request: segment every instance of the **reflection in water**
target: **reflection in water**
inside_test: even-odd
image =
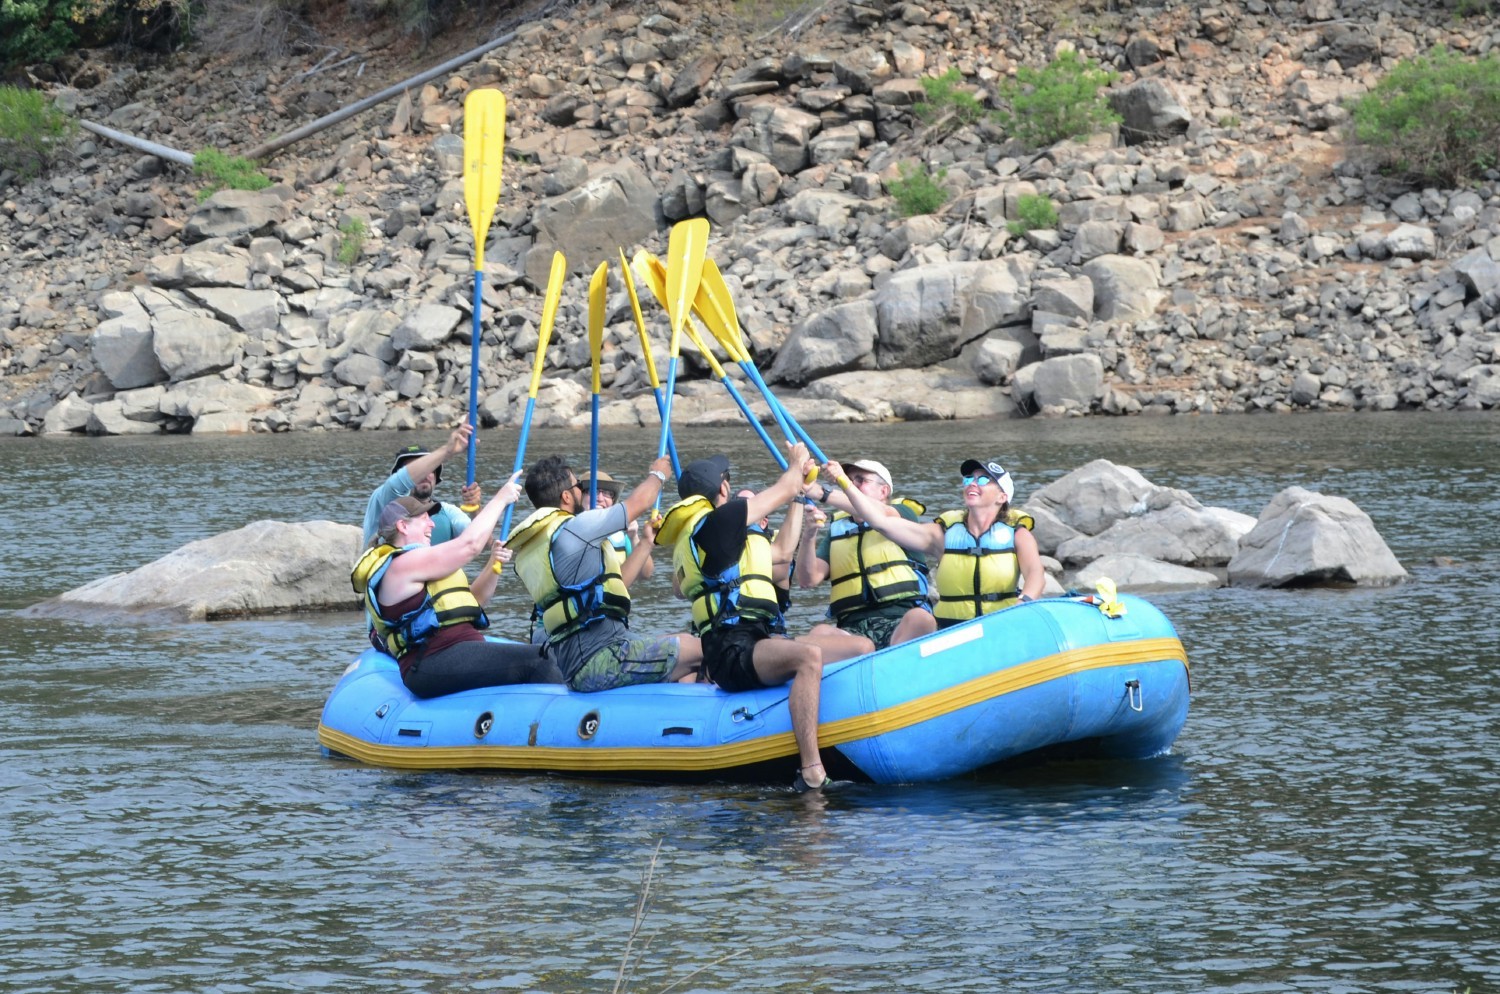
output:
[[[1193,666],[1193,712],[1172,756],[1145,763],[1040,763],[937,786],[851,786],[822,796],[758,786],[664,786],[486,774],[385,772],[319,756],[312,734],[324,695],[362,642],[357,614],[206,625],[101,625],[0,616],[0,709],[7,731],[0,783],[6,861],[0,946],[8,987],[19,991],[352,989],[596,991],[614,986],[650,855],[662,844],[629,990],[656,991],[720,959],[678,990],[895,991],[1477,991],[1500,987],[1500,877],[1495,860],[1500,641],[1490,608],[1500,577],[1496,477],[1500,435],[1493,417],[1335,417],[1018,422],[979,424],[820,428],[818,441],[834,456],[874,455],[893,469],[898,489],[938,510],[953,504],[957,461],[972,454],[1001,456],[1027,491],[1102,455],[1211,503],[1254,514],[1284,485],[1313,485],[1351,498],[1371,514],[1414,580],[1393,590],[1191,593],[1156,598],[1179,626]],[[81,540],[43,533],[0,559],[0,609],[16,607],[262,516],[358,519],[369,487],[403,436],[0,442],[0,472],[54,503],[54,516],[94,522]],[[745,432],[722,430],[684,438],[690,457],[721,449],[746,457],[738,481],[774,474]],[[676,630],[682,611],[659,584],[641,591],[638,628]],[[647,432],[605,438],[614,476],[649,461]],[[539,432],[531,450],[586,455],[586,435]],[[525,614],[504,592],[494,614],[501,630],[521,631]],[[487,431],[480,453],[508,452],[513,435]],[[808,625],[820,607],[804,596],[795,620]]]

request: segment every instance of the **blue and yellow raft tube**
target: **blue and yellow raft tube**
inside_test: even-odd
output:
[[[1018,605],[904,644],[824,667],[820,707],[820,745],[830,776],[881,783],[916,783],[960,777],[1031,754],[1140,759],[1167,753],[1187,718],[1189,691],[1188,661],[1174,627],[1155,606],[1137,597],[1122,595],[1114,602],[1082,597],[1050,598]],[[372,648],[360,655],[337,682],[323,710],[317,736],[324,754],[397,769],[482,769],[656,781],[786,782],[797,765],[785,686],[736,694],[699,684],[656,684],[585,694],[552,684],[484,688],[425,700],[406,691],[394,660]]]

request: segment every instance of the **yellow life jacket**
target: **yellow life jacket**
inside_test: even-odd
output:
[[[377,598],[379,584],[395,557],[420,546],[410,545],[401,548],[380,544],[365,551],[351,570],[351,585],[360,596],[375,640],[390,655],[399,658],[423,646],[440,628],[466,623],[482,630],[490,625],[487,616],[471,592],[469,580],[461,569],[443,578],[424,583],[424,599],[417,607],[395,619],[387,619]]]
[[[915,561],[906,550],[865,523],[860,523],[846,512],[840,511],[834,514],[829,526],[829,559],[831,582],[830,613],[836,621],[857,610],[880,605],[901,604],[925,607],[928,587],[926,564]],[[915,501],[903,498],[892,502],[906,507],[919,517],[926,507]]]
[[[772,630],[779,630],[783,623],[773,579],[773,563],[771,544],[764,534],[748,530],[739,560],[723,572],[710,576],[702,570],[702,552],[694,541],[696,531],[715,506],[704,496],[694,495],[668,509],[658,534],[659,541],[673,546],[673,565],[680,589],[691,601],[694,634],[701,635],[715,627],[736,624],[742,619],[765,621]]]
[[[937,569],[935,581],[939,597],[934,613],[940,627],[944,628],[1015,604],[1021,581],[1018,557],[1015,550],[1015,532],[1018,527],[1030,529],[1035,525],[1032,517],[1008,508],[990,528],[976,538],[966,527],[966,510],[947,511],[935,520],[944,530],[944,552]]]
[[[506,545],[516,553],[512,566],[536,604],[550,643],[559,643],[601,617],[611,617],[623,622],[628,621],[632,600],[621,576],[622,559],[617,549],[606,539],[599,547],[603,560],[603,572],[583,583],[565,587],[558,580],[552,562],[552,539],[558,529],[574,516],[558,508],[549,507],[536,510],[512,531]]]

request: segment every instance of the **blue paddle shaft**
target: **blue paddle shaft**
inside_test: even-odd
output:
[[[678,355],[670,356],[664,402],[661,412],[662,424],[657,456],[659,458],[666,455],[670,436],[670,415],[678,367]],[[657,494],[654,510],[659,512],[661,500],[661,491]]]
[[[469,421],[473,428],[467,447],[467,464],[466,481],[468,485],[474,484],[476,477],[476,465],[479,374],[479,366],[481,326],[482,270],[475,270],[474,277],[472,312],[473,316],[471,350],[471,363],[469,393]]]
[[[520,473],[524,465],[524,457],[526,445],[533,417],[536,401],[535,397],[529,397],[527,403],[517,445],[517,450],[512,474]],[[504,537],[508,537],[514,504],[506,506],[503,516],[499,533]]]
[[[597,507],[599,463],[600,398],[598,393],[594,393],[591,402],[591,441],[590,464],[589,508]]]
[[[668,451],[673,469],[674,475],[680,475],[680,462],[674,437],[669,431],[668,440]],[[666,413],[665,399],[661,388],[657,387],[653,391],[659,413],[665,421]]]
[[[821,449],[814,443],[808,434],[788,411],[776,399],[754,365],[746,363],[747,372],[756,383],[772,408],[780,413],[780,418],[808,448],[809,452],[818,463],[822,464],[828,461]]]
[[[779,450],[776,445],[757,418],[742,395],[726,375],[720,381],[726,388],[748,422],[756,432],[782,470],[788,469],[787,459]]]

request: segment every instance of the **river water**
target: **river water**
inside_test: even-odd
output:
[[[363,640],[355,614],[213,624],[98,625],[17,617],[14,609],[257,518],[359,520],[365,497],[398,445],[438,434],[0,440],[10,538],[0,563],[0,802],[0,989],[17,992],[612,991],[623,962],[629,991],[791,991],[1488,992],[1500,989],[1500,734],[1500,528],[1500,418],[1409,414],[1084,420],[823,427],[816,434],[832,456],[886,461],[901,491],[939,510],[956,505],[956,466],[965,456],[999,457],[1016,473],[1021,494],[1100,456],[1250,515],[1292,483],[1351,498],[1369,513],[1414,582],[1388,590],[1220,591],[1154,597],[1178,625],[1194,668],[1191,714],[1172,755],[1148,762],[1039,765],[961,782],[914,787],[854,786],[822,797],[757,786],[657,786],[480,774],[386,772],[320,756],[313,734],[324,695]],[[772,466],[743,430],[683,430],[689,457],[723,448],[744,463],[735,480],[766,482]],[[618,477],[643,471],[654,433],[608,433],[604,467]],[[641,629],[680,627],[662,572],[638,597]],[[513,457],[511,433],[484,432],[480,473],[491,489]],[[537,433],[529,453],[567,452],[586,466],[586,434]],[[499,628],[518,634],[525,614],[503,591],[491,612]],[[651,898],[630,941],[647,872]]]

